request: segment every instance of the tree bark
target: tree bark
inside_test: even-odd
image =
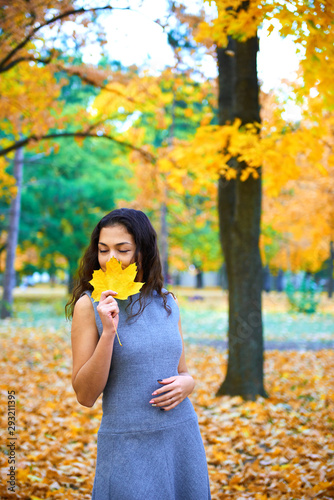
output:
[[[261,169],[258,169],[259,178],[255,179],[251,176],[245,181],[240,180],[241,172],[246,165],[233,158],[229,165],[237,170],[237,178],[228,181],[221,176],[218,187],[218,207],[221,245],[225,258],[229,287],[228,367],[226,377],[216,395],[240,395],[246,400],[255,400],[257,395],[268,397],[263,384],[263,348],[262,303],[262,267],[259,246],[261,207]],[[256,60],[259,40],[255,37],[243,42],[230,39],[227,48],[217,48],[219,75],[219,124],[223,125],[237,118],[241,119],[243,124],[256,122],[260,123],[259,106],[259,91],[257,77]]]
[[[162,272],[165,284],[167,284],[168,280],[168,271],[169,273],[168,264],[168,239],[167,216],[167,206],[164,201],[161,205],[160,219],[161,225],[160,241],[161,243],[161,256]]]
[[[163,198],[161,205],[160,212],[160,239],[161,257],[162,273],[164,280],[165,284],[168,284],[169,278],[169,270],[168,247],[168,235],[167,214],[168,210],[167,206],[168,196],[168,191],[167,184],[165,184]],[[175,124],[175,110],[176,106],[175,95],[174,93],[171,110],[171,115],[172,121],[169,130],[167,142],[171,147],[174,136]]]
[[[271,288],[271,279],[269,267],[267,264],[263,269],[263,290],[267,292],[270,292]]]
[[[330,241],[330,251],[328,269],[328,297],[331,298],[333,294],[333,288],[334,282],[333,278],[334,260],[334,245],[333,241]]]
[[[6,250],[6,266],[4,276],[4,284],[1,308],[1,318],[4,319],[12,315],[13,301],[13,291],[15,284],[15,257],[18,240],[21,206],[21,195],[23,171],[23,148],[21,148],[16,150],[14,160],[14,175],[16,182],[17,192],[15,198],[13,198],[10,206],[9,217],[9,225]]]
[[[204,287],[203,282],[203,270],[199,267],[196,266],[196,272],[197,270],[196,279],[196,288],[198,289],[202,289]]]
[[[68,277],[67,288],[68,294],[72,294],[74,287],[76,283],[76,273],[78,265],[77,266],[77,261],[68,260]]]
[[[276,291],[281,292],[284,290],[284,286],[283,281],[284,277],[284,273],[282,269],[279,269],[277,274],[276,281]]]

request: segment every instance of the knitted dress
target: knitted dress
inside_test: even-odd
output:
[[[138,316],[125,323],[127,317],[126,306],[129,300],[118,300],[119,316],[118,332],[122,345],[115,339],[110,371],[102,398],[103,415],[97,437],[97,455],[95,476],[92,495],[92,500],[207,500],[211,498],[205,452],[196,414],[188,397],[171,411],[164,411],[149,404],[153,391],[162,387],[156,380],[178,375],[178,365],[182,350],[182,341],[178,327],[179,309],[173,297],[168,293],[167,302],[172,311],[169,316],[163,305],[163,299],[154,290],[143,312]],[[97,310],[98,303],[93,300],[90,292],[86,291],[93,304],[99,337],[102,333],[102,323]],[[139,311],[139,301],[133,307],[133,312]],[[134,301],[139,297],[139,293],[132,296]]]

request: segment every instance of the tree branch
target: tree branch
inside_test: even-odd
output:
[[[107,5],[103,7],[98,7],[86,9],[85,8],[73,9],[59,14],[53,17],[49,20],[32,29],[25,38],[4,57],[0,63],[0,73],[4,72],[20,62],[20,59],[14,60],[16,61],[14,65],[9,62],[15,54],[25,46],[33,37],[38,31],[47,26],[72,15],[83,14],[83,13],[101,10],[130,10],[130,7],[120,8],[114,7]]]
[[[25,56],[27,57],[22,57],[15,59],[6,65],[4,69],[1,69],[1,65],[0,68],[0,73],[7,71],[21,62],[25,61],[34,62],[39,62],[45,64],[49,64],[51,61],[51,56],[45,59],[41,58],[37,58],[33,56]]]
[[[81,80],[83,82],[96,88],[110,92],[119,96],[134,104],[139,104],[134,98],[127,96],[121,92],[115,89],[108,88],[107,85],[100,84],[96,82],[92,79],[85,75],[81,74],[79,70],[74,69],[70,67],[63,66],[57,62],[56,67],[59,69],[57,70],[65,72],[68,76],[78,76]]]
[[[84,138],[89,137],[93,138],[106,139],[111,141],[117,144],[122,147],[136,151],[142,155],[146,160],[154,164],[157,158],[152,154],[140,148],[135,146],[129,142],[118,139],[113,136],[109,135],[99,135],[96,133],[89,131],[86,132],[82,131],[75,132],[69,132],[53,133],[44,135],[39,137],[35,135],[33,135],[15,142],[10,146],[6,148],[0,149],[0,157],[5,155],[20,148],[25,146],[34,141],[41,141],[50,139],[67,138],[71,137]]]

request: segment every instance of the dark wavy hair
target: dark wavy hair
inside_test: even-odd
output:
[[[65,307],[66,318],[70,320],[73,316],[74,306],[84,291],[88,290],[93,291],[93,286],[88,282],[92,279],[93,271],[100,269],[98,258],[98,244],[101,229],[107,227],[118,225],[124,226],[129,233],[133,236],[136,246],[134,258],[138,265],[138,256],[141,255],[141,268],[143,272],[143,280],[144,284],[137,300],[133,303],[131,295],[126,310],[131,304],[131,314],[126,321],[142,313],[147,304],[147,299],[154,290],[163,298],[163,305],[169,316],[171,312],[171,308],[167,305],[167,295],[170,294],[175,298],[172,292],[162,292],[163,280],[161,263],[157,241],[157,234],[146,214],[142,211],[128,208],[120,208],[112,211],[101,219],[92,232],[90,243],[84,254],[79,266],[76,276],[75,285],[71,297]],[[133,305],[139,301],[140,308],[136,314],[132,314]],[[137,274],[135,281],[139,281]]]

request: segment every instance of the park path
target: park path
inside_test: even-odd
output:
[[[264,351],[273,350],[287,350],[296,351],[313,350],[315,351],[325,349],[334,349],[334,342],[301,341],[299,342],[291,341],[264,341]],[[210,346],[215,348],[219,350],[226,350],[228,347],[228,342],[223,340],[213,340],[199,339],[195,342],[190,342],[198,344],[196,345]]]

